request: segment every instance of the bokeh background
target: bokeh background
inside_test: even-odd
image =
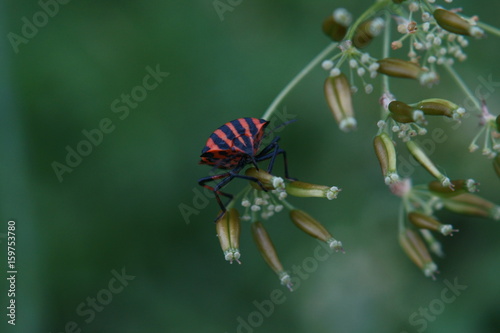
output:
[[[0,299],[2,332],[174,332],[417,332],[497,332],[499,325],[499,222],[442,213],[439,217],[461,229],[455,237],[442,239],[447,258],[437,260],[441,273],[435,281],[424,277],[402,252],[397,241],[398,200],[384,186],[372,148],[378,112],[379,80],[373,95],[358,94],[354,100],[359,126],[355,133],[340,133],[324,101],[322,86],[326,73],[319,68],[310,73],[279,108],[299,119],[280,133],[283,147],[287,150],[291,173],[300,180],[343,187],[338,200],[303,199],[290,201],[322,221],[346,247],[346,255],[334,254],[318,264],[294,293],[288,292],[262,260],[251,239],[249,224],[243,226],[241,245],[243,265],[224,262],[212,222],[218,210],[214,200],[191,216],[187,224],[179,209],[181,203],[192,207],[197,178],[207,175],[210,168],[198,165],[199,154],[209,134],[224,122],[244,116],[259,117],[286,83],[329,42],[319,29],[323,20],[335,7],[346,6],[356,17],[371,1],[282,0],[274,1],[235,1],[221,21],[212,1],[72,1],[59,7],[59,11],[15,52],[6,35],[11,32],[21,35],[24,17],[31,18],[42,9],[36,1],[3,1],[1,5],[0,81],[1,193],[0,239],[2,276],[6,276],[6,222],[13,218],[17,223],[17,326],[6,325],[7,285],[2,277]],[[450,139],[436,146],[432,159],[454,178],[473,177],[482,184],[481,195],[499,202],[498,181],[487,158],[467,152],[467,146],[478,128],[475,116],[455,131],[446,122],[434,121],[429,126],[445,128]],[[285,212],[265,222],[283,262],[288,270],[312,256],[317,243],[292,225]],[[455,67],[473,90],[479,85],[478,76],[499,82],[499,40],[492,36],[480,41],[472,41],[467,49],[469,60]],[[67,146],[74,149],[85,137],[82,131],[97,129],[104,118],[110,118],[114,130],[59,181],[52,167],[53,161],[66,164]],[[149,66],[170,74],[122,120],[112,111],[111,103],[141,84]],[[394,89],[400,98],[414,101],[432,96],[461,101],[464,95],[443,72],[440,85],[430,90],[411,82],[393,81]],[[446,281],[455,281],[468,287],[424,328],[409,324],[410,316],[440,297]],[[500,3],[463,0],[453,3],[493,24],[498,22]],[[271,313],[258,317],[256,304],[269,299],[276,289],[284,294]],[[124,270],[130,278],[120,293],[108,293],[110,280]],[[496,114],[500,101],[495,90],[486,102]],[[413,175],[415,183],[429,182],[430,176],[419,169]],[[90,302],[98,296],[108,304],[92,309]],[[236,194],[245,184],[236,180],[229,190]],[[366,50],[378,58],[380,50],[375,43]],[[243,327],[239,318],[259,325]]]

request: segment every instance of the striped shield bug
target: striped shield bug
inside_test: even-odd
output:
[[[260,149],[262,141],[265,136],[265,129],[270,124],[268,120],[247,117],[245,118],[239,118],[226,123],[214,131],[208,139],[202,151],[200,164],[204,164],[212,166],[216,169],[228,170],[225,172],[199,179],[198,184],[214,192],[217,201],[222,211],[216,219],[216,221],[225,213],[226,209],[219,195],[229,198],[228,204],[233,199],[233,195],[220,190],[229,183],[233,178],[241,178],[256,182],[264,191],[267,191],[257,178],[238,174],[244,167],[251,164],[258,170],[258,162],[270,159],[267,172],[271,173],[276,158],[279,154],[283,155],[284,163],[285,177],[289,180],[286,155],[285,151],[278,146],[279,136],[275,136],[264,148]],[[206,185],[206,183],[211,181],[216,182],[215,186]]]

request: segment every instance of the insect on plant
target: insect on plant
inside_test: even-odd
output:
[[[206,164],[226,171],[199,179],[198,183],[214,193],[221,210],[216,220],[216,230],[226,262],[240,261],[239,242],[241,222],[249,222],[254,240],[266,262],[278,276],[282,284],[292,290],[292,278],[283,267],[263,222],[285,209],[295,226],[311,236],[327,243],[332,250],[344,252],[343,246],[322,224],[287,200],[287,196],[337,199],[340,187],[311,184],[289,178],[285,151],[278,146],[279,137],[275,137],[267,146],[262,144],[270,118],[284,99],[307,74],[320,66],[329,73],[324,82],[324,92],[327,103],[340,129],[345,132],[355,131],[357,124],[354,110],[353,95],[358,92],[357,84],[361,83],[366,94],[374,92],[373,80],[381,76],[380,105],[372,107],[380,110],[380,119],[374,125],[373,147],[381,168],[383,182],[393,194],[401,199],[396,231],[402,249],[424,274],[434,279],[438,268],[430,253],[442,258],[441,243],[431,232],[449,236],[458,231],[450,224],[441,224],[438,213],[443,209],[459,214],[500,220],[500,206],[476,194],[479,183],[471,178],[449,178],[432,160],[417,138],[426,135],[433,124],[428,122],[429,118],[447,118],[459,123],[474,114],[480,117],[480,129],[469,148],[471,152],[480,148],[479,139],[484,138],[482,154],[493,160],[494,170],[500,178],[500,116],[490,113],[485,103],[476,97],[453,66],[457,62],[464,62],[467,58],[464,49],[469,43],[467,38],[483,39],[488,34],[500,37],[500,30],[483,22],[476,16],[463,16],[461,8],[445,9],[435,4],[436,0],[376,0],[352,24],[352,15],[344,8],[337,8],[323,21],[322,30],[332,41],[296,75],[276,97],[261,118],[240,118],[226,123],[211,134],[202,152],[200,164]],[[467,98],[463,106],[444,98],[431,96],[421,100],[402,100],[397,97],[399,87],[396,80],[409,79],[422,86],[430,88],[439,83],[442,68]],[[401,147],[405,148],[434,180],[414,185],[414,177],[401,177],[402,162],[397,157]],[[221,190],[234,178],[249,180],[251,184],[234,196]],[[277,157],[280,153],[284,157],[285,179],[271,173]],[[371,55],[363,50],[377,40],[382,43],[382,53]],[[267,171],[259,170],[258,161],[270,160]],[[408,47],[407,55],[394,51]],[[220,196],[230,198],[225,206],[222,202]],[[242,207],[235,208],[238,200]]]
[[[270,159],[267,171],[271,173],[276,158],[279,154],[283,155],[284,160],[285,176],[289,179],[286,155],[285,151],[279,147],[278,142],[281,138],[278,136],[274,137],[272,141],[259,152],[260,147],[265,134],[265,129],[271,122],[261,119],[247,117],[233,120],[223,125],[214,131],[208,139],[202,151],[200,164],[205,164],[213,166],[218,169],[230,170],[229,171],[199,179],[198,183],[202,186],[214,192],[217,201],[221,209],[221,213],[217,216],[216,221],[221,218],[226,211],[226,207],[222,202],[220,195],[229,198],[228,204],[233,199],[233,195],[220,190],[235,178],[241,178],[256,182],[264,191],[268,191],[256,177],[238,174],[244,167],[251,164],[259,171],[258,162]],[[205,183],[220,180],[215,186],[206,185]]]

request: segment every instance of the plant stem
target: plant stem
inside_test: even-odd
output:
[[[479,112],[481,111],[481,105],[477,98],[476,98],[462,79],[458,74],[453,68],[453,67],[445,63],[444,67],[455,81],[456,81],[457,84],[473,103]]]
[[[386,25],[384,33],[383,50],[383,54],[382,58],[387,58],[389,57],[390,34],[390,28],[391,22],[390,17],[388,11],[385,16],[386,16]],[[390,92],[389,85],[389,77],[386,75],[382,75],[382,83],[383,91],[384,93],[388,93]]]
[[[497,28],[488,24],[480,22],[478,22],[477,25],[485,31],[497,36],[498,37],[500,37],[500,29]]]
[[[329,53],[334,50],[338,43],[331,43],[313,59],[292,79],[275,98],[262,117],[262,119],[269,120],[272,114],[276,109],[279,104],[302,79]]]

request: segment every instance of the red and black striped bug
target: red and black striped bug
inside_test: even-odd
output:
[[[272,141],[259,152],[260,147],[266,128],[269,124],[267,120],[247,117],[233,120],[223,125],[214,131],[208,139],[205,146],[202,151],[200,164],[207,164],[219,169],[224,169],[229,171],[211,176],[205,177],[198,180],[198,184],[214,192],[217,201],[222,211],[215,220],[217,220],[224,214],[226,210],[225,206],[222,202],[219,195],[229,198],[228,204],[233,199],[233,195],[220,191],[225,186],[234,178],[241,178],[253,181],[259,184],[264,191],[267,191],[257,178],[238,174],[247,164],[252,164],[258,169],[257,161],[258,162],[270,159],[267,172],[271,173],[277,155],[282,154],[284,159],[285,178],[289,179],[286,155],[285,151],[279,147],[278,142],[281,138],[278,136],[274,137]],[[214,181],[220,180],[214,187],[205,184],[208,182]]]

